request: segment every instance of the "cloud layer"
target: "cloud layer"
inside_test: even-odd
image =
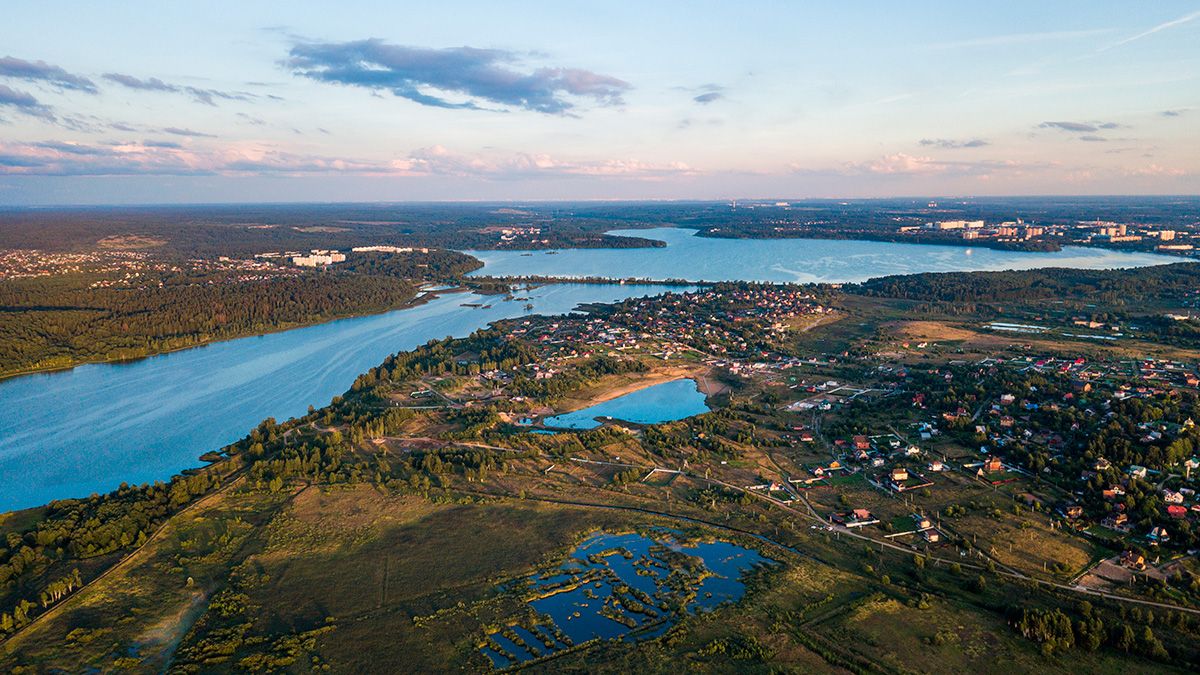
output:
[[[619,105],[630,84],[617,78],[582,69],[545,67],[522,73],[513,66],[520,60],[515,53],[503,50],[465,47],[435,49],[388,44],[378,39],[336,43],[304,43],[295,45],[284,63],[297,75],[318,81],[392,92],[396,96],[429,106],[448,108],[480,109],[488,104],[555,114],[565,114],[575,107],[571,97],[590,99],[601,105]]]
[[[53,118],[49,108],[41,103],[29,93],[13,89],[0,83],[0,109],[5,108],[14,109],[20,112],[38,117]]]
[[[983,147],[989,145],[988,141],[976,138],[964,140],[946,139],[923,139],[919,142],[921,146],[941,148],[942,149],[962,149]]]
[[[70,73],[58,66],[41,61],[29,61],[10,56],[0,57],[0,77],[4,77],[40,83],[61,89],[80,91],[92,94],[99,93],[96,85],[88,78]]]
[[[51,141],[24,143],[0,143],[0,175],[72,176],[157,175],[291,175],[346,174],[413,177],[432,176],[466,177],[494,181],[518,180],[525,178],[566,178],[625,179],[655,181],[670,177],[692,176],[700,173],[679,162],[660,164],[630,159],[591,160],[563,160],[544,154],[519,153],[500,156],[482,156],[457,153],[440,146],[421,148],[400,159],[381,161],[292,153],[271,146],[234,144],[217,147],[200,147],[168,141],[150,140],[100,144]]]
[[[51,141],[31,143],[0,143],[0,175],[73,176],[113,176],[134,175],[153,176],[234,175],[290,175],[344,173],[392,173],[387,164],[292,153],[269,147],[251,145],[214,148],[195,148],[168,141],[141,141],[104,144],[92,144]]]
[[[614,159],[591,161],[572,161],[559,159],[544,153],[520,153],[498,158],[465,155],[453,152],[442,146],[437,145],[415,150],[405,158],[392,161],[390,167],[401,175],[444,175],[508,180],[539,176],[612,178],[617,177],[656,180],[669,176],[684,176],[698,174],[696,170],[681,162],[659,164],[632,159]]]
[[[176,85],[165,82],[158,78],[141,79],[130,75],[119,73],[106,73],[102,77],[107,80],[133,90],[153,92],[178,93],[184,93],[191,96],[196,101],[207,105],[216,106],[216,99],[247,101],[257,98],[252,94],[245,92],[230,92],[213,89],[206,89],[183,85]]]
[[[1039,128],[1057,129],[1070,132],[1093,133],[1102,130],[1108,130],[1120,128],[1120,124],[1112,122],[1097,122],[1089,123],[1066,121],[1048,121],[1040,124]]]

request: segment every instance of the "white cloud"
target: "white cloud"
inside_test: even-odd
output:
[[[1164,30],[1190,22],[1200,17],[1200,11],[1196,11],[1191,13],[1169,21],[1162,23],[1142,32],[1127,38],[1120,40],[1102,48],[1098,51],[1103,51],[1134,42]]]

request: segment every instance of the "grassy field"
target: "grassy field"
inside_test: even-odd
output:
[[[159,536],[130,559],[72,597],[17,638],[6,643],[0,657],[0,668],[12,672],[48,672],[80,672],[138,665],[152,670],[164,664],[193,620],[211,596],[224,586],[229,570],[261,543],[251,536],[280,507],[283,497],[264,493],[240,493],[220,496],[171,520]]]
[[[1002,564],[1024,572],[1042,572],[1044,567],[1052,571],[1055,565],[1061,565],[1072,574],[1083,571],[1095,557],[1095,547],[1087,541],[1058,530],[1051,530],[1044,519],[1032,518],[1028,513],[1019,518],[1010,511],[1002,511],[998,516],[973,513],[962,518],[948,519],[944,522],[960,535],[974,542],[976,547],[987,552]]]
[[[655,520],[629,513],[523,501],[459,501],[441,504],[418,497],[389,496],[370,486],[321,489],[309,487],[287,495],[236,492],[172,521],[161,537],[127,564],[70,599],[55,616],[49,617],[8,645],[0,666],[11,672],[110,670],[114,669],[155,670],[169,663],[181,673],[285,668],[306,670],[329,663],[339,672],[478,670],[488,667],[476,648],[487,628],[521,610],[522,601],[506,590],[507,583],[562,555],[572,542],[597,529],[619,531],[648,526]]]
[[[1034,646],[1015,635],[1003,621],[953,599],[929,597],[914,604],[904,602],[880,592],[847,604],[813,625],[814,629],[866,659],[896,672],[958,673],[986,673],[1041,672],[1048,667],[1077,672],[1104,673],[1139,672],[1165,672],[1162,665],[1130,665],[1128,660],[1075,652],[1049,662]]]
[[[1012,484],[988,486],[960,467],[980,455],[969,434],[955,430],[920,446],[924,456],[905,456],[812,486],[790,506],[778,502],[787,493],[745,487],[797,477],[830,462],[841,441],[860,433],[915,441],[914,423],[930,416],[889,384],[900,367],[965,349],[999,350],[1008,339],[935,317],[902,323],[904,304],[850,296],[841,312],[813,330],[796,333],[801,348],[891,350],[877,372],[831,357],[825,365],[720,375],[706,366],[656,363],[646,372],[580,380],[548,400],[515,399],[491,409],[495,383],[463,374],[410,378],[381,388],[381,398],[414,408],[369,431],[362,420],[376,411],[376,399],[353,400],[337,416],[316,413],[276,441],[277,464],[246,471],[245,484],[210,495],[173,518],[150,542],[104,576],[57,603],[0,648],[0,672],[380,672],[487,671],[491,663],[479,650],[491,634],[531,620],[526,582],[529,573],[559,564],[578,540],[597,530],[624,532],[664,526],[754,547],[782,564],[752,576],[743,602],[681,620],[659,637],[640,643],[617,641],[577,645],[527,667],[538,672],[989,672],[1167,670],[1166,657],[1141,646],[1124,660],[1111,629],[1103,650],[1061,652],[1041,635],[1016,630],[1025,608],[1068,611],[1067,622],[1095,616],[1077,606],[1080,596],[1004,576],[1009,569],[1037,578],[1065,581],[1105,553],[1103,547],[1058,528],[1021,498],[1052,505],[1066,497],[1052,484],[1017,474]],[[652,384],[684,376],[699,378],[718,411],[671,423],[545,436],[526,433],[512,419],[579,408]],[[1112,601],[1096,609],[1110,628],[1155,619],[1172,658],[1193,658],[1195,630],[1164,611],[1148,619]],[[827,412],[782,412],[787,403],[810,396],[807,385],[829,379],[875,392]],[[930,486],[899,494],[870,484],[899,466],[927,476]],[[825,527],[821,520],[852,508],[867,508],[881,523],[848,532]],[[42,515],[33,510],[0,519],[0,535],[24,531]],[[942,536],[885,536],[915,529],[914,512],[929,517]],[[130,550],[80,561],[86,572],[111,564]],[[945,472],[926,471],[926,464],[945,455],[950,466]],[[641,479],[655,466],[682,472]],[[903,346],[902,340],[937,342],[926,349]],[[996,397],[970,394],[970,409]],[[796,440],[803,430],[816,435],[810,444]],[[479,422],[477,411],[489,412],[497,422]],[[438,395],[410,397],[429,387]]]

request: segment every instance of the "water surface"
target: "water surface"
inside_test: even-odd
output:
[[[601,425],[595,418],[607,418],[643,424],[654,424],[681,419],[710,411],[705,402],[706,396],[697,389],[697,383],[690,379],[680,379],[647,387],[586,408],[544,419],[544,425],[551,427],[574,429],[591,429]]]
[[[199,466],[198,456],[239,439],[267,416],[281,420],[305,414],[309,405],[320,407],[347,390],[357,375],[379,364],[386,356],[445,336],[463,336],[498,319],[523,315],[526,302],[534,305],[533,313],[556,314],[570,311],[580,303],[607,302],[669,290],[660,286],[582,285],[548,285],[521,294],[529,300],[505,301],[503,297],[450,293],[416,307],[260,336],[231,340],[123,364],[90,364],[66,371],[31,375],[0,381],[0,511],[39,505],[55,499],[85,496],[114,489],[124,482],[135,484],[167,479],[184,469]],[[491,307],[463,307],[464,303]]]
[[[754,550],[723,541],[679,544],[670,530],[658,535],[595,533],[582,542],[559,567],[529,579],[534,598],[528,603],[537,615],[539,623],[531,626],[513,624],[487,635],[490,642],[480,649],[497,668],[507,667],[595,639],[648,639],[659,635],[681,617],[672,608],[681,606],[686,614],[712,610],[724,603],[739,601],[745,592],[744,576],[755,567],[773,563]]]
[[[1059,252],[1006,251],[977,247],[913,244],[851,240],[789,239],[723,239],[694,236],[694,230],[677,228],[656,228],[643,230],[614,230],[607,234],[662,240],[668,244],[662,248],[620,249],[573,249],[554,252],[490,251],[467,251],[486,264],[474,274],[501,276],[539,275],[578,278],[587,277],[669,279],[686,279],[696,281],[729,281],[744,280],[807,283],[856,283],[880,276],[929,272],[1022,270],[1049,267],[1089,269],[1129,268],[1180,262],[1182,258],[1145,253],[1124,252],[1084,247],[1065,247]]]
[[[444,336],[463,336],[497,319],[522,315],[526,300],[504,301],[501,297],[448,294],[415,308],[261,336],[228,341],[124,364],[85,365],[68,371],[0,380],[0,511],[111,490],[123,482],[133,484],[166,479],[178,471],[198,465],[197,456],[233,442],[266,417],[289,419],[344,392],[358,374],[378,364],[388,355]],[[672,278],[793,282],[847,282],[881,275],[931,271],[1020,269],[1053,266],[1088,268],[1127,267],[1176,262],[1178,258],[1073,247],[1057,253],[1012,252],[978,248],[828,240],[732,240],[695,237],[690,229],[662,228],[616,232],[666,240],[666,248],[565,250],[555,255],[509,251],[472,252],[486,263],[484,274]],[[651,423],[704,412],[703,398],[691,384],[671,384],[679,389],[643,391],[561,417],[559,425],[577,428],[596,426],[593,417],[605,415],[636,422]],[[562,313],[584,302],[608,302],[670,290],[654,286],[568,285],[543,287],[526,293],[536,313]],[[658,399],[669,391],[680,400]]]

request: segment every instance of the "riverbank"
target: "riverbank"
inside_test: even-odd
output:
[[[717,239],[748,239],[771,240],[794,239],[816,239],[836,241],[868,241],[922,245],[934,245],[984,248],[1005,251],[1040,252],[1060,252],[1064,246],[1058,242],[1037,240],[1008,242],[989,239],[964,239],[960,236],[954,237],[931,236],[924,234],[904,234],[881,231],[844,230],[810,228],[802,230],[793,230],[777,233],[747,232],[743,233],[709,229],[698,229],[696,236]],[[1087,246],[1089,244],[1079,244],[1069,241],[1069,245]]]
[[[13,378],[0,383],[0,485],[0,511],[113,490],[123,483],[152,483],[201,464],[197,457],[232,443],[266,418],[281,420],[304,415],[311,406],[320,408],[350,390],[357,376],[377,366],[387,357],[448,336],[465,337],[499,320],[570,313],[582,304],[617,302],[633,296],[659,295],[669,289],[655,286],[561,284],[538,287],[521,300],[490,299],[470,293],[439,293],[414,307],[240,339],[222,341],[116,367],[87,367],[40,377]],[[463,307],[462,303],[482,303],[478,308]]]
[[[210,336],[185,344],[165,349],[140,351],[111,358],[72,359],[36,367],[17,370],[0,370],[0,382],[24,376],[68,371],[83,365],[115,365],[133,363],[157,356],[179,352],[243,338],[264,336],[323,324],[339,320],[372,316],[419,306],[444,293],[460,293],[469,291],[464,286],[432,291],[419,291],[392,305],[360,311],[352,311],[331,316],[315,317],[312,321],[288,322],[217,336]]]
[[[983,238],[969,239],[931,235],[921,232],[914,234],[882,232],[810,229],[775,233],[747,232],[743,233],[679,226],[688,229],[697,229],[696,236],[717,239],[775,240],[798,239],[815,239],[835,241],[875,241],[880,242],[938,246],[956,246],[970,248],[985,248],[1004,251],[1041,252],[1049,253],[1062,251],[1064,247],[1092,248],[1101,250],[1130,253],[1143,253],[1170,256],[1186,260],[1198,259],[1197,252],[1193,250],[1158,249],[1153,242],[1118,244],[1085,240],[1050,241],[1037,239],[1025,241],[1001,241]]]
[[[495,293],[495,288],[502,285],[510,287],[525,285],[531,286],[560,283],[582,284],[623,285],[692,286],[708,284],[679,278],[659,279],[643,277],[609,277],[599,276],[579,277],[544,275],[532,275],[498,276],[474,275],[469,277],[469,286],[478,292]]]
[[[696,285],[732,281],[750,281],[784,283],[856,283],[879,277],[920,273],[1020,270],[1054,267],[1093,269],[1143,267],[1178,262],[1179,257],[1142,253],[1129,253],[1091,247],[1068,246],[1054,252],[1015,251],[975,246],[843,239],[747,238],[721,238],[700,236],[694,228],[663,227],[650,229],[609,231],[614,237],[629,234],[660,239],[668,245],[651,249],[565,249],[554,255],[530,252],[474,250],[465,252],[485,262],[484,268],[465,277],[468,281],[478,278],[517,278],[569,280],[609,280],[651,278],[688,281]]]

